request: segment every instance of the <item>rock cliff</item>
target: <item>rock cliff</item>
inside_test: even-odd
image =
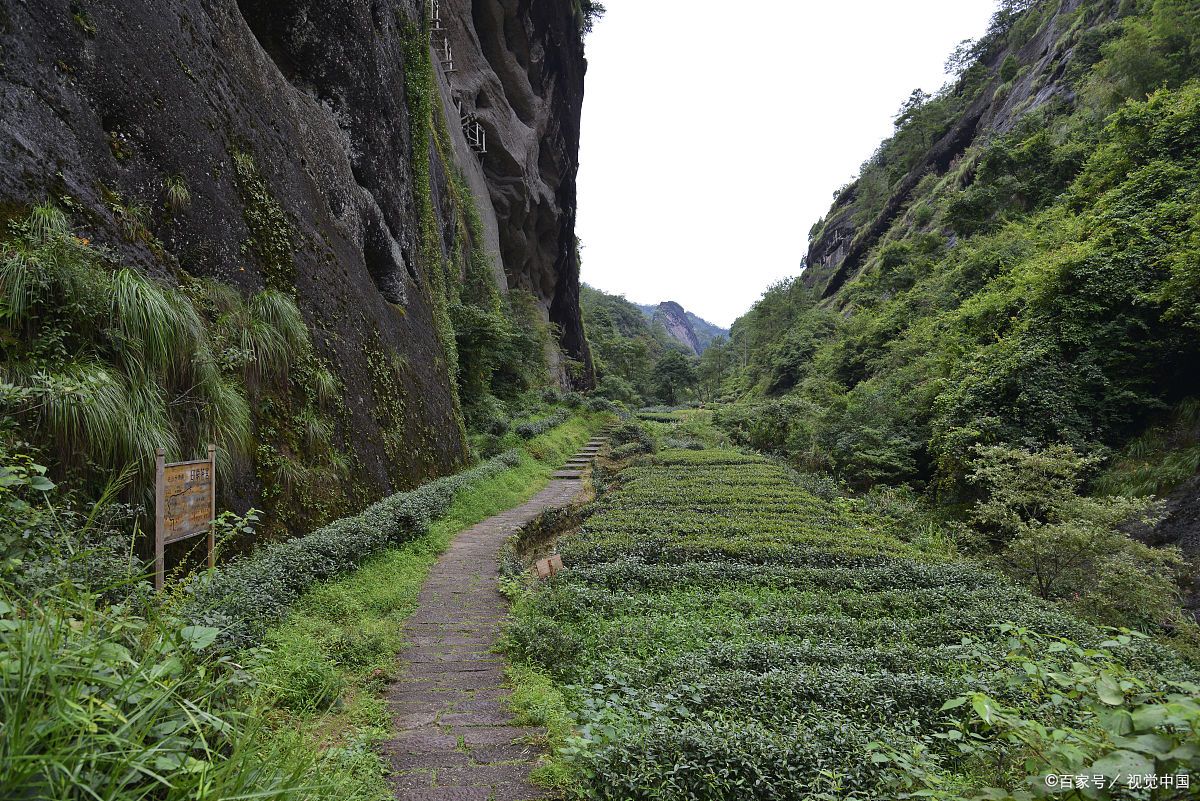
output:
[[[435,42],[449,43],[450,62],[442,45],[439,73],[448,98],[447,111],[480,125],[487,145],[480,164],[487,189],[483,202],[498,222],[498,253],[508,285],[534,293],[548,321],[560,331],[559,346],[549,356],[562,381],[586,389],[594,379],[579,312],[579,265],[574,232],[581,108],[586,67],[576,17],[569,4],[547,0],[528,3],[515,0],[441,0],[439,11],[441,33],[435,33]],[[560,354],[580,365],[572,375],[561,361]]]
[[[805,261],[804,282],[828,299],[863,269],[869,252],[921,194],[918,187],[927,176],[942,176],[954,170],[968,150],[1012,129],[1021,117],[1053,103],[1069,104],[1075,100],[1069,77],[1075,64],[1085,68],[1098,57],[1098,46],[1074,34],[1081,29],[1094,32],[1118,16],[1117,3],[1097,2],[1082,10],[1083,0],[1064,0],[1047,4],[1045,14],[1012,15],[1016,22],[1030,29],[1015,36],[990,34],[1003,44],[988,49],[984,40],[981,59],[948,92],[959,107],[949,117],[934,121],[922,133],[926,140],[917,157],[901,165],[886,162],[888,141],[872,160],[887,173],[882,186],[872,185],[870,171],[840,191],[825,219],[815,226]],[[1014,65],[1014,75],[1007,74],[1007,65]],[[1081,25],[1081,12],[1087,21]]]
[[[320,518],[457,468],[468,458],[454,383],[453,332],[447,330],[448,280],[463,279],[472,254],[482,255],[500,287],[526,289],[559,337],[548,360],[563,382],[586,388],[593,378],[578,307],[578,265],[574,247],[575,177],[585,62],[576,10],[555,0],[442,0],[439,26],[432,26],[433,7],[418,0],[161,0],[3,0],[0,13],[0,221],[5,224],[46,199],[68,210],[79,234],[110,249],[114,258],[172,286],[210,278],[249,293],[272,287],[295,297],[321,359],[332,367],[344,393],[344,413],[334,421],[341,468],[302,491],[321,495]],[[264,462],[308,458],[292,436],[269,418],[270,398],[256,397],[257,454],[227,486],[233,505],[282,503]],[[459,114],[478,121],[486,137],[486,154],[467,139]],[[168,199],[177,187],[185,187],[186,204]]]
[[[649,322],[660,324],[671,338],[695,355],[701,355],[712,341],[718,337],[728,337],[729,331],[713,324],[684,309],[681,305],[673,301],[667,301],[654,305],[637,305]]]
[[[684,346],[694,355],[698,355],[701,351],[700,343],[683,307],[671,300],[658,304],[653,315],[653,320],[661,324],[672,338]]]

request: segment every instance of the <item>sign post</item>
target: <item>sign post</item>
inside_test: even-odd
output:
[[[154,581],[156,590],[162,590],[165,582],[165,545],[207,534],[209,568],[215,566],[216,472],[216,445],[209,444],[207,459],[166,464],[165,451],[161,448],[156,451],[155,502],[155,552]]]

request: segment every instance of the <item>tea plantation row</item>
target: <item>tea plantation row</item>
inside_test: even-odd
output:
[[[975,764],[950,740],[935,739],[964,709],[943,710],[947,701],[975,691],[1018,702],[1001,666],[1007,649],[995,626],[1004,622],[1081,643],[1100,643],[1103,633],[1036,599],[997,575],[907,536],[903,526],[854,499],[810,492],[789,470],[755,456],[719,449],[669,451],[617,474],[580,531],[558,543],[568,570],[534,588],[517,605],[508,643],[512,656],[551,678],[574,718],[577,733],[557,755],[578,795],[606,799],[769,799],[895,797],[895,766],[876,756],[883,742],[897,753],[919,753],[935,744],[927,764],[945,769],[963,789],[997,782],[994,766]],[[1184,673],[1171,654],[1158,646],[1136,640],[1115,647],[1123,663],[1151,678]]]

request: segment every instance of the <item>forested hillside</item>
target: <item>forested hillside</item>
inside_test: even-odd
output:
[[[729,332],[701,318],[673,301],[665,301],[655,305],[638,304],[638,307],[649,320],[661,324],[673,338],[683,344],[696,356],[700,356],[709,345],[718,338],[727,338]]]
[[[863,166],[858,180],[839,191],[829,215],[813,227],[807,268],[799,278],[774,286],[732,329],[733,350],[745,358],[725,392],[744,404],[726,420],[744,441],[785,454],[805,465],[832,469],[856,484],[912,483],[946,503],[962,503],[978,495],[970,479],[981,445],[1027,449],[1070,448],[1103,473],[1103,487],[1133,494],[1168,492],[1200,467],[1193,399],[1198,391],[1200,300],[1200,181],[1200,7],[1181,0],[1133,2],[1005,2],[987,36],[954,55],[961,77],[933,98],[915,94],[896,117],[896,131]]]

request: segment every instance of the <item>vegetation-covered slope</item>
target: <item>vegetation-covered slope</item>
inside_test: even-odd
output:
[[[688,348],[695,356],[701,356],[710,344],[719,338],[727,338],[729,332],[701,318],[674,301],[665,301],[656,305],[638,304],[639,308],[651,322],[656,322],[662,325],[672,337]]]
[[[641,308],[620,296],[609,295],[584,284],[581,290],[581,306],[596,368],[598,395],[633,405],[659,402],[675,404],[688,394],[695,382],[695,373],[690,350],[671,336],[661,324],[645,316]]]
[[[733,328],[734,350],[749,355],[730,391],[738,396],[778,399],[733,425],[746,440],[830,468],[863,485],[879,481],[930,481],[949,499],[963,498],[975,446],[1002,443],[1034,449],[1065,443],[1084,453],[1104,455],[1141,433],[1154,417],[1198,392],[1200,252],[1200,8],[1179,0],[1004,3],[987,37],[961,53],[962,77],[935,98],[915,97],[898,116],[896,132],[865,165],[859,180],[841,192],[828,218],[817,226],[806,272],[797,280],[777,285]]]

